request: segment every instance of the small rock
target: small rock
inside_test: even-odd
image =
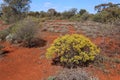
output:
[[[47,31],[54,32],[54,28],[52,27],[47,29],[49,30]]]
[[[78,26],[74,26],[75,29],[78,29]]]
[[[10,35],[6,36],[5,40],[6,38],[6,41],[11,42],[13,39],[14,35],[12,34],[8,34]]]
[[[105,73],[110,73],[110,71],[105,69],[105,70],[102,71]]]
[[[111,68],[115,69],[116,67],[116,65],[112,65]]]

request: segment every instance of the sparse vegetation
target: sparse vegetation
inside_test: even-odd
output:
[[[27,17],[29,18],[24,19],[24,20],[17,23],[18,24],[13,25],[12,29],[11,27],[12,34],[14,34],[13,38],[14,36],[14,40],[17,40],[19,43],[19,41],[24,43],[22,44],[27,47],[31,47],[33,43],[31,42],[34,41],[35,38],[37,38],[38,27],[38,23],[37,20],[36,20],[33,18]]]
[[[54,77],[49,78],[48,80],[100,80],[97,78],[92,76],[87,72],[81,69],[69,69],[71,70],[67,69],[64,69],[64,70],[59,73],[59,74]]]
[[[5,30],[0,31],[0,41],[4,41],[5,40],[7,35],[9,35],[10,32],[9,29],[5,29]]]
[[[6,41],[8,41],[14,43],[22,43],[22,46],[28,47],[32,47],[43,46],[46,44],[46,41],[38,38],[37,34],[38,32],[39,26],[38,28],[39,22],[38,24],[38,19],[31,17],[27,17],[29,18],[25,18],[25,19],[14,24],[10,27],[9,28],[4,30],[0,32],[0,39]]]

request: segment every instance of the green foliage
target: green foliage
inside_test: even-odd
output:
[[[95,6],[95,9],[98,10],[98,14],[97,12],[93,18],[94,21],[100,22],[104,23],[103,22],[109,23],[108,22],[112,23],[116,21],[118,19],[120,19],[120,7],[117,5],[120,5],[120,4],[115,4],[110,3],[106,4],[101,4],[97,6]]]
[[[2,9],[3,15],[1,16],[3,20],[7,23],[12,23],[18,20],[20,19],[18,18],[20,18],[18,14],[20,13],[17,13],[15,9],[12,8],[7,6],[8,7],[5,7]]]
[[[80,17],[82,21],[85,21],[89,19],[90,15],[90,14],[86,12],[87,13],[82,14],[82,16]]]
[[[37,19],[32,17],[28,17],[23,20],[16,23],[12,25],[7,29],[0,31],[0,40],[6,40],[12,43],[17,43],[15,44],[20,43],[21,43],[21,46],[28,47],[42,47],[46,45],[46,41],[42,39],[38,38],[37,34],[38,32],[39,26],[38,28],[39,23],[39,19]]]
[[[94,21],[98,22],[102,22],[103,24],[103,22],[107,22],[108,18],[110,18],[109,15],[109,13],[105,11],[102,12],[98,13],[97,13],[94,15],[93,20]]]
[[[79,14],[77,14],[73,16],[68,20],[73,21],[80,21],[82,19],[80,17],[82,16]]]
[[[38,12],[29,11],[31,12],[27,13],[28,16],[30,16],[38,18],[40,15],[40,13]]]
[[[50,76],[49,78],[48,76],[48,80],[55,80],[55,77],[54,76]]]
[[[75,8],[73,8],[67,11],[65,11],[62,13],[62,17],[65,19],[69,19],[74,16],[77,12],[77,9]]]
[[[40,18],[43,18],[47,16],[47,13],[43,11],[40,11]]]
[[[93,19],[93,15],[88,13],[89,12],[86,12],[82,14],[83,15],[77,14],[75,15],[70,18],[69,20],[74,21],[83,21],[92,20]]]
[[[2,10],[1,10],[3,14],[2,17],[3,20],[7,23],[13,23],[21,19],[25,16],[25,11],[26,13],[29,9],[29,3],[32,1],[28,0],[3,0],[3,4],[2,2],[1,7]]]
[[[118,19],[120,19],[120,7],[119,9],[117,8],[110,8],[112,9],[102,11],[94,15],[93,20],[99,22],[103,22],[101,23],[105,22],[109,23],[107,22],[113,22]]]
[[[10,33],[16,34],[15,33],[17,33],[17,30],[19,30],[19,28],[23,27],[28,26],[28,27],[34,25],[33,27],[36,25],[37,26],[37,24],[39,23],[39,19],[36,18],[35,17],[26,17],[26,18],[24,18],[23,20],[21,20],[15,23],[16,23],[9,27],[10,30]],[[37,28],[35,27],[35,28]]]
[[[30,2],[32,1],[30,0],[3,0],[4,4],[3,2],[4,5],[3,8],[7,6],[13,8],[18,12],[24,12],[28,11]]]
[[[81,9],[79,12],[80,15],[82,15],[87,12],[85,9]]]
[[[61,63],[72,64],[79,64],[80,62],[84,62],[82,63],[89,61],[93,61],[95,57],[100,51],[97,47],[97,46],[92,43],[89,39],[81,35],[75,34],[71,35],[67,35],[60,37],[54,41],[54,42],[51,46],[51,47],[47,49],[46,57],[48,58],[52,58],[53,59],[57,57],[59,57]]]
[[[5,29],[5,30],[0,31],[0,38],[1,40],[5,40],[6,36],[9,35],[10,32],[9,29]]]
[[[97,12],[100,12],[109,8],[115,7],[119,7],[120,4],[118,3],[119,4],[114,4],[110,2],[106,4],[100,4],[95,6],[95,10],[97,10]]]
[[[57,12],[56,10],[51,8],[52,9],[48,9],[47,13],[49,14],[47,15],[51,17],[54,16],[58,13]]]
[[[15,40],[25,42],[25,46],[28,46],[28,48],[30,44],[32,39],[33,39],[37,36],[34,36],[37,34],[38,28],[38,20],[35,18],[29,17],[27,18],[23,19],[25,20],[20,21],[13,25],[10,29],[11,33],[15,35],[14,36]]]

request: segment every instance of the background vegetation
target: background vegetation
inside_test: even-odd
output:
[[[38,18],[42,21],[47,20],[52,20],[56,19],[63,20],[63,19],[75,21],[83,21],[90,20],[103,23],[117,23],[120,19],[120,4],[114,4],[110,2],[111,3],[104,4],[100,4],[95,6],[94,9],[95,9],[97,13],[93,14],[89,13],[88,11],[84,9],[78,10],[75,8],[71,8],[70,10],[66,10],[62,12],[58,12],[54,9],[48,9],[48,11],[47,12],[43,11],[38,12],[37,10],[37,12],[29,11],[30,6],[29,5],[31,1],[31,0],[3,0],[3,4],[2,2],[0,12],[1,20],[2,18],[5,22],[9,23],[13,23],[28,16],[30,16]]]

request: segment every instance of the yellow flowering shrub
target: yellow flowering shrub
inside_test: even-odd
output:
[[[46,57],[52,59],[57,58],[55,57],[59,57],[60,62],[63,62],[68,64],[68,63],[72,64],[70,63],[75,64],[79,64],[82,60],[82,62],[93,61],[95,57],[100,51],[95,44],[94,44],[86,37],[82,35],[77,34],[73,34],[71,35],[67,35],[57,38],[53,43],[50,48],[47,49]]]

